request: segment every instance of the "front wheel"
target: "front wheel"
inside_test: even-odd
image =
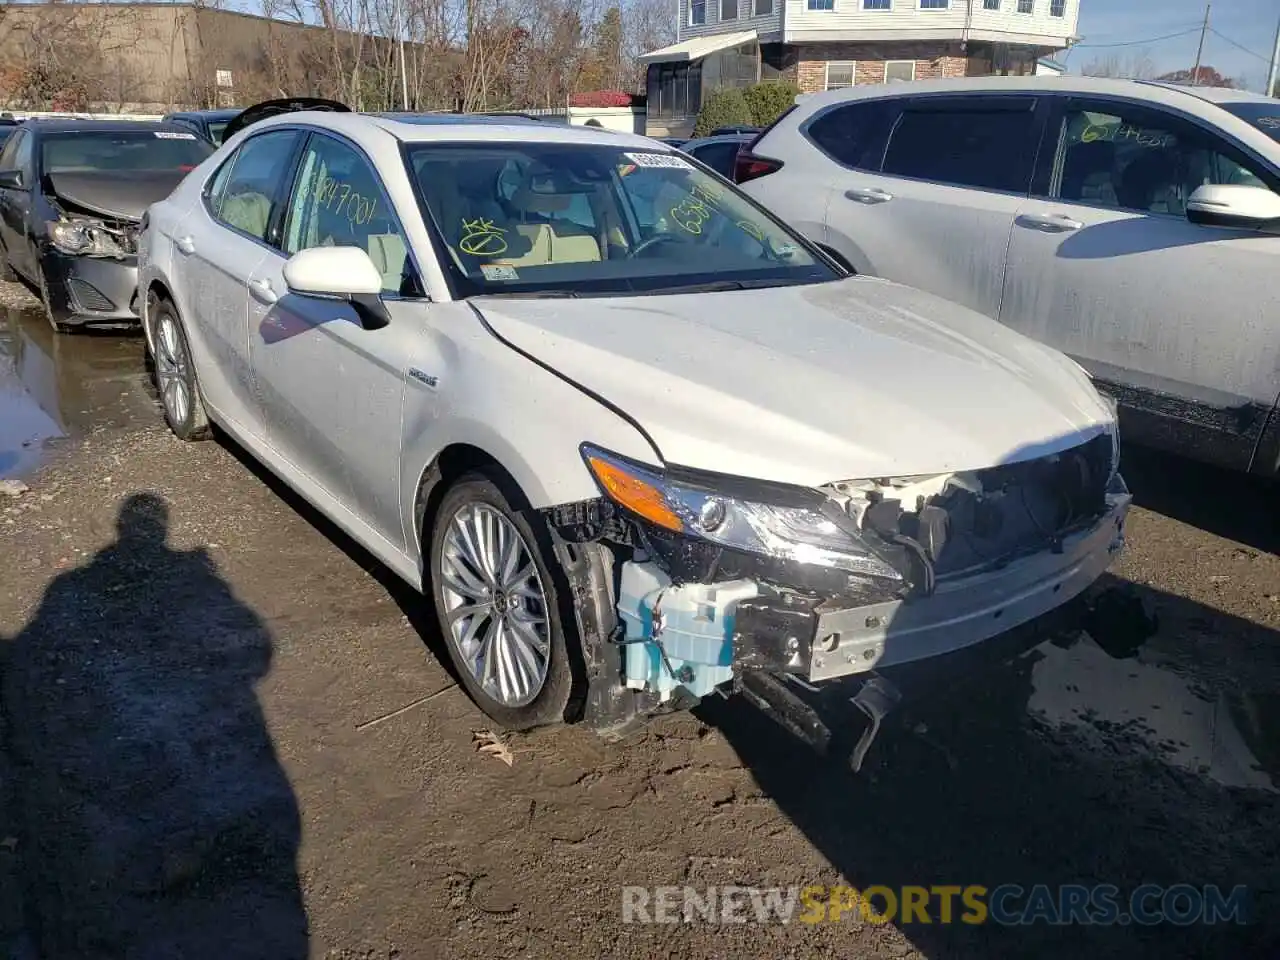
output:
[[[526,729],[564,720],[573,682],[567,646],[578,641],[572,619],[560,617],[561,584],[568,585],[540,519],[529,508],[516,508],[500,488],[482,474],[468,474],[455,483],[442,499],[432,530],[429,556],[431,589],[442,633],[459,678],[473,700],[491,718],[506,729]]]

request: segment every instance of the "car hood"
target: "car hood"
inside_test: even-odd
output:
[[[665,462],[726,474],[811,486],[842,480],[936,474],[1034,459],[1082,443],[1108,429],[1114,416],[1081,369],[1069,359],[973,311],[910,288],[868,277],[828,283],[734,292],[551,300],[476,297],[472,302],[502,339],[624,411],[650,435]]]
[[[95,214],[115,219],[139,221],[151,204],[165,199],[186,176],[186,171],[176,169],[171,171],[67,173],[51,173],[46,176],[52,192],[57,198]]]

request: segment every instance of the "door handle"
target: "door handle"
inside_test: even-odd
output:
[[[1021,225],[1048,232],[1065,232],[1078,230],[1085,226],[1082,222],[1064,214],[1033,213],[1020,215],[1017,220]]]
[[[845,191],[845,197],[850,200],[865,204],[876,204],[885,202],[893,199],[893,195],[879,188],[852,188]]]
[[[256,299],[265,304],[273,304],[277,302],[278,298],[268,279],[251,279],[248,284],[251,295]]]
[[[188,236],[184,236],[175,239],[175,245],[181,253],[189,255],[195,252],[195,245],[192,237]]]

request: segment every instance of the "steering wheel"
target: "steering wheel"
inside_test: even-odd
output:
[[[631,250],[627,255],[627,259],[633,259],[639,256],[643,252],[665,242],[684,242],[682,238],[677,235],[670,233],[659,233],[643,241]]]

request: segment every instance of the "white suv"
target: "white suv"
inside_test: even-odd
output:
[[[975,309],[1074,357],[1121,404],[1125,437],[1238,469],[1280,475],[1280,321],[1280,101],[1240,91],[1073,77],[961,79],[858,88],[808,96],[738,157],[735,177],[744,189],[858,272],[910,284]]]

